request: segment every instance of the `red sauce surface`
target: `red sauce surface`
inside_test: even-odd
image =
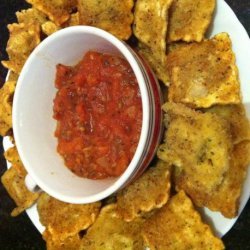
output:
[[[54,135],[58,138],[58,143],[57,150],[64,159],[66,166],[72,171],[79,176],[94,179],[101,179],[113,176],[119,176],[124,172],[134,155],[139,140],[142,123],[142,108],[141,97],[138,84],[134,74],[131,68],[126,60],[116,56],[89,51],[75,67],[65,66],[61,64],[57,65],[57,69],[55,85],[58,90],[54,102],[54,117],[57,121],[57,127]]]

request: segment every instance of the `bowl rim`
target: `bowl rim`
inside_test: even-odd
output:
[[[119,190],[125,184],[128,179],[133,177],[133,172],[138,168],[137,164],[141,156],[146,145],[149,129],[150,114],[149,113],[149,96],[146,84],[147,84],[139,65],[141,62],[137,61],[136,58],[129,49],[127,44],[126,44],[111,34],[99,28],[88,26],[73,26],[58,31],[43,40],[33,51],[26,61],[20,74],[16,87],[13,100],[13,112],[12,116],[13,126],[13,131],[17,148],[28,174],[40,188],[52,196],[63,201],[73,203],[91,203],[105,198]],[[81,197],[77,196],[69,196],[50,188],[46,184],[35,172],[33,168],[30,164],[26,154],[23,150],[22,143],[19,136],[20,130],[21,130],[18,124],[18,117],[20,97],[20,92],[24,83],[25,76],[27,75],[28,71],[32,64],[33,60],[36,60],[37,54],[48,46],[49,46],[59,39],[65,36],[72,36],[77,33],[83,33],[98,36],[112,44],[124,57],[129,63],[137,79],[141,94],[142,104],[143,110],[142,125],[140,137],[136,151],[130,163],[124,173],[116,179],[114,183],[100,192],[95,194]]]

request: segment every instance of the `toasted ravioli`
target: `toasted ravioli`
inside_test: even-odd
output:
[[[167,70],[166,61],[167,58],[165,54],[164,57],[165,58],[159,58],[155,56],[150,48],[150,47],[139,42],[137,50],[138,52],[149,65],[152,69],[156,75],[158,79],[162,81],[166,86],[170,86],[169,85],[170,78]]]
[[[219,250],[224,249],[223,242],[218,238],[214,236],[209,226],[202,222],[200,215],[194,208],[191,201],[182,190],[179,193],[172,197],[168,203],[149,218],[143,226],[142,233],[144,239],[147,247],[151,250],[165,250],[167,249],[172,250],[179,249],[177,250],[198,249],[208,249]]]
[[[217,190],[210,195],[210,196],[206,198],[205,204],[210,210],[217,211],[221,212],[225,217],[232,218],[237,216],[238,214],[239,205],[242,188],[250,160],[250,141],[242,141],[242,142],[234,146],[231,159],[231,164],[229,170],[225,174],[224,180]]]
[[[35,47],[40,43],[40,28],[39,24],[26,24],[22,23],[18,24],[15,23],[13,24],[8,25],[9,33],[10,31],[10,36],[8,41],[6,50],[8,54],[9,58],[9,61],[2,61],[3,66],[18,74],[20,73],[23,66],[26,60]]]
[[[216,0],[174,0],[170,10],[169,25],[168,39],[170,42],[182,40],[187,42],[194,41],[200,42],[204,37],[204,35],[212,19],[212,17],[215,6]]]
[[[42,12],[34,8],[30,8],[28,9],[27,9],[16,12],[16,16],[17,16],[18,23],[23,23],[28,24],[33,23],[37,23],[41,25],[47,21],[46,15]]]
[[[230,125],[233,143],[236,144],[242,141],[246,140],[250,140],[250,123],[246,116],[245,109],[243,104],[238,104],[240,105],[216,105],[210,108],[205,110],[205,112],[211,112],[216,114],[222,117],[227,120]]]
[[[169,85],[169,78],[166,66],[166,38],[168,22],[168,10],[173,0],[162,1],[164,0],[149,1],[151,0],[137,0],[135,7],[135,18],[133,28],[133,32],[140,42],[138,47],[139,52],[146,60],[152,68],[158,77],[164,84]]]
[[[45,193],[43,193],[38,200],[37,206],[39,215],[40,221],[46,228],[44,234],[44,238],[51,238],[52,241],[63,241],[67,238],[73,236],[83,230],[87,229],[95,220],[98,214],[100,209],[101,203],[99,202],[88,204],[72,204],[63,202],[56,199],[52,197]]]
[[[30,192],[26,187],[25,182],[26,172],[24,168],[21,164],[10,167],[3,175],[2,174],[1,180],[5,188],[10,196],[14,201],[17,206],[11,213],[11,216],[16,216],[18,215],[26,209],[30,207],[35,203],[39,196],[39,194]]]
[[[129,39],[132,33],[131,25],[133,21],[133,16],[132,9],[134,4],[134,0],[122,0],[124,1],[116,0],[103,1],[95,0],[79,0],[78,3],[79,19],[81,25],[88,25],[100,28],[105,30],[111,33],[120,39],[125,40]]]
[[[202,113],[191,109],[181,104],[169,103],[165,103],[162,109],[166,112],[165,117],[166,132],[164,142],[159,148],[157,153],[159,158],[163,160],[171,163],[177,167],[175,171],[175,182],[184,190],[188,189],[195,190],[196,194],[204,196],[216,189],[221,183],[225,174],[229,167],[230,156],[232,149],[232,142],[229,125],[226,120],[212,113]]]
[[[76,8],[77,4],[77,0],[25,0],[29,3],[32,4],[33,7],[42,12],[47,16],[48,16],[50,20],[54,22],[57,26],[59,26],[68,20],[73,9]]]
[[[165,63],[166,45],[167,24],[168,16],[168,10],[173,0],[157,0],[153,1],[149,0],[137,0],[135,7],[135,15],[134,22],[133,31],[136,37],[151,50],[155,58],[161,63]]]
[[[116,204],[111,204],[102,208],[99,216],[94,224],[88,229],[87,234],[83,237],[82,242],[81,249],[86,250],[98,250],[96,249],[105,250],[109,250],[111,249],[118,250],[122,249],[127,250],[144,250],[143,241],[140,233],[142,224],[144,221],[144,219],[138,218],[131,222],[126,222],[122,219],[117,216],[117,208]]]
[[[167,58],[167,66],[170,76],[169,101],[179,103],[183,103],[195,108],[204,108],[209,107],[215,104],[239,104],[241,101],[240,90],[240,86],[238,78],[238,70],[235,63],[235,57],[231,47],[231,41],[227,33],[220,33],[213,38],[199,43],[193,43],[187,46],[180,47],[169,54]]]
[[[147,171],[140,178],[130,185],[118,193],[117,198],[117,211],[120,216],[126,221],[131,221],[142,213],[150,211],[156,208],[160,208],[168,201],[170,193],[170,176],[169,165],[167,163],[152,167]]]
[[[16,84],[16,81],[7,81],[0,90],[0,134],[1,136],[5,136],[9,133],[12,128],[12,102]]]

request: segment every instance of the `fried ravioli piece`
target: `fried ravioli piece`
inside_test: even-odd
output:
[[[134,34],[138,39],[141,42],[147,46],[152,52],[156,58],[161,63],[165,63],[166,47],[166,39],[168,20],[168,10],[173,0],[157,0],[153,1],[149,0],[137,0],[135,7],[135,14],[133,30]]]
[[[48,36],[54,33],[60,29],[60,27],[55,24],[55,23],[51,21],[46,21],[48,22],[43,23],[41,27],[43,33]]]
[[[194,208],[191,201],[182,190],[180,192],[170,199],[169,203],[160,209],[147,220],[143,226],[142,234],[147,246],[152,250],[164,250],[168,249],[170,250],[205,249],[222,250],[224,247],[223,243],[219,238],[215,237],[207,224],[203,223],[199,214]]]
[[[152,69],[156,75],[158,79],[159,79],[167,86],[169,86],[169,80],[170,82],[169,76],[166,65],[166,60],[167,58],[165,54],[165,59],[159,59],[156,57],[155,56],[152,51],[148,46],[143,44],[139,42],[138,48],[137,49],[139,54],[142,56]]]
[[[16,12],[16,16],[17,16],[18,23],[30,24],[31,23],[36,23],[41,25],[47,21],[46,15],[40,11],[34,8],[28,8],[30,9],[23,10]]]
[[[84,25],[88,25],[100,28],[105,30],[111,33],[120,39],[125,40],[129,39],[132,33],[131,26],[133,19],[132,9],[134,4],[134,0],[122,0],[124,1],[116,0],[103,1],[95,0],[78,0],[78,8],[80,20],[80,24]]]
[[[30,207],[35,203],[39,196],[39,193],[33,193],[29,191],[26,187],[25,182],[25,178],[27,174],[21,162],[15,147],[13,148],[8,150],[6,154],[9,156],[5,157],[14,165],[10,168],[2,175],[1,180],[5,188],[12,199],[13,199],[17,206],[11,213],[11,216],[16,216],[23,212],[26,209]]]
[[[233,142],[235,144],[239,143],[245,140],[250,140],[250,123],[246,116],[245,109],[243,104],[238,104],[240,105],[216,105],[203,111],[208,112],[214,113],[222,117],[227,120],[230,125]]]
[[[135,7],[135,16],[133,28],[134,35],[137,37],[140,42],[139,47],[139,52],[148,62],[156,74],[158,78],[164,82],[168,87],[169,83],[169,77],[166,68],[166,39],[168,20],[168,10],[173,0],[158,0],[154,1],[146,0],[137,0]]]
[[[231,165],[229,169],[225,175],[224,180],[217,190],[210,195],[206,200],[206,205],[210,210],[217,211],[221,212],[224,216],[228,218],[232,218],[238,215],[239,204],[242,188],[250,160],[250,141],[242,141],[242,142],[234,146],[231,159]]]
[[[81,245],[81,239],[78,233],[74,235],[68,237],[62,241],[58,240],[59,239],[53,240],[53,237],[49,234],[48,234],[44,236],[43,234],[43,237],[46,242],[46,249],[49,250],[79,250]]]
[[[235,61],[235,57],[231,47],[231,40],[227,33],[220,33],[211,39],[198,43],[193,43],[187,46],[180,47],[169,54],[167,58],[167,66],[170,76],[170,84],[168,97],[170,102],[183,103],[195,108],[206,108],[216,104],[238,104],[241,102],[240,91],[240,86],[238,76],[238,70]]]
[[[171,42],[182,40],[188,42],[194,41],[199,42],[204,38],[204,35],[212,19],[213,12],[215,8],[215,0],[174,0],[170,10],[169,25],[168,40]]]
[[[30,3],[33,7],[45,14],[52,21],[58,26],[59,26],[68,20],[73,9],[76,8],[77,2],[77,0],[26,0],[26,2]]]
[[[146,172],[137,180],[133,183],[118,193],[117,198],[117,209],[118,215],[122,217],[126,221],[132,221],[142,213],[144,212],[148,212],[156,208],[160,208],[168,201],[170,193],[170,176],[169,165],[166,163],[158,166],[153,166]]]
[[[227,121],[215,114],[209,113],[202,113],[191,109],[181,104],[169,103],[163,104],[163,110],[166,112],[165,117],[166,132],[164,142],[159,148],[157,153],[159,158],[164,161],[171,163],[176,166],[174,173],[175,181],[177,184],[189,194],[186,190],[195,190],[194,202],[196,203],[200,196],[205,197],[219,186],[222,182],[225,174],[229,168],[230,156],[232,149],[232,141],[230,131],[230,127]]]
[[[0,135],[3,136],[9,135],[8,134],[12,128],[12,102],[16,84],[16,81],[7,81],[0,90]]]
[[[6,50],[8,54],[9,58],[9,61],[2,61],[3,66],[18,74],[20,73],[23,66],[26,60],[35,47],[40,43],[40,26],[37,24],[26,24],[22,23],[18,24],[14,23],[7,26],[9,30],[10,34],[9,40],[8,41]]]
[[[74,236],[76,233],[89,227],[95,220],[98,214],[100,209],[101,203],[99,202],[88,204],[72,204],[63,202],[56,199],[52,197],[45,193],[43,193],[38,200],[37,205],[40,221],[46,228],[44,235],[45,238],[52,237],[52,241],[64,241],[68,237]]]
[[[142,238],[140,234],[141,230],[141,226],[145,219],[140,218],[136,218],[133,222],[126,222],[122,219],[117,216],[117,208],[116,204],[111,204],[102,208],[99,216],[94,224],[88,229],[87,234],[83,237],[82,242],[81,249],[84,250],[98,250],[96,249],[105,250],[113,249],[116,250],[122,249],[131,250],[144,250],[143,242]]]

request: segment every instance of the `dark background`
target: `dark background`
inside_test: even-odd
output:
[[[0,182],[0,250],[35,250],[45,249],[45,244],[40,234],[25,213],[22,214],[17,217],[13,218],[10,215],[11,210],[14,208],[14,204],[4,189]],[[222,238],[226,246],[226,249],[233,250],[250,250],[250,200],[237,222],[227,235]],[[15,11],[28,7],[24,0],[0,0],[0,60],[7,59],[5,49],[8,38],[8,33],[6,25],[15,21]],[[250,0],[225,0],[231,7],[249,34],[250,34]],[[0,177],[6,169],[5,161],[2,155],[3,151],[2,147],[0,146]],[[0,65],[0,86],[3,84],[7,71]],[[0,144],[2,140],[0,136]],[[250,68],[249,73],[250,75]]]

